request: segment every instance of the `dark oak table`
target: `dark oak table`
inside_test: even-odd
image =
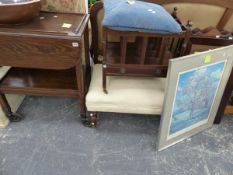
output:
[[[12,68],[0,82],[0,103],[4,111],[12,121],[17,121],[21,119],[21,116],[17,114],[13,114],[4,94],[20,94],[42,96],[51,96],[74,97],[80,99],[80,112],[82,121],[85,121],[85,87],[88,83],[88,74],[90,70],[88,34],[88,25],[89,15],[85,14],[73,14],[59,13],[41,12],[39,16],[32,21],[25,24],[10,26],[0,26],[0,66],[11,66]]]

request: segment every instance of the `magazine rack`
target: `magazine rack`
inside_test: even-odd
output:
[[[106,28],[104,28],[103,49],[104,47],[103,62],[103,89],[105,93],[107,93],[106,80],[106,76],[145,76],[166,77],[167,72],[168,60],[172,58],[178,57],[189,54],[189,50],[188,45],[190,37],[191,31],[183,27],[183,32],[175,34],[146,33],[140,32],[132,32],[118,31]],[[115,42],[109,41],[109,37],[116,36],[120,38],[120,42]]]

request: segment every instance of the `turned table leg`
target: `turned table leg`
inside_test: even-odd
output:
[[[76,64],[76,77],[77,85],[79,93],[80,110],[81,121],[85,126],[87,119],[86,121],[86,116],[85,99],[85,94],[84,79],[85,79],[84,72],[82,64],[82,56],[80,53],[80,56]],[[80,46],[83,47],[83,45]]]

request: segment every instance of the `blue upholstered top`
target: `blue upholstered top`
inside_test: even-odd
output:
[[[113,29],[123,31],[132,31],[145,32],[168,33],[178,33],[182,31],[181,27],[171,15],[161,6],[156,4],[139,1],[118,0],[104,0],[104,7],[105,13],[103,22],[103,26]]]

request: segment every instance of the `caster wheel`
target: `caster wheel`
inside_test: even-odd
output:
[[[18,122],[22,120],[23,118],[23,116],[19,114],[15,113],[13,113],[9,115],[9,120],[12,122]]]
[[[97,127],[97,124],[95,122],[91,122],[89,125],[90,127],[95,128]]]
[[[83,125],[89,128],[96,128],[97,127],[96,123],[90,121],[86,121],[86,123],[87,124]]]
[[[92,113],[90,115],[89,127],[94,128],[98,127],[97,126],[97,115]]]

